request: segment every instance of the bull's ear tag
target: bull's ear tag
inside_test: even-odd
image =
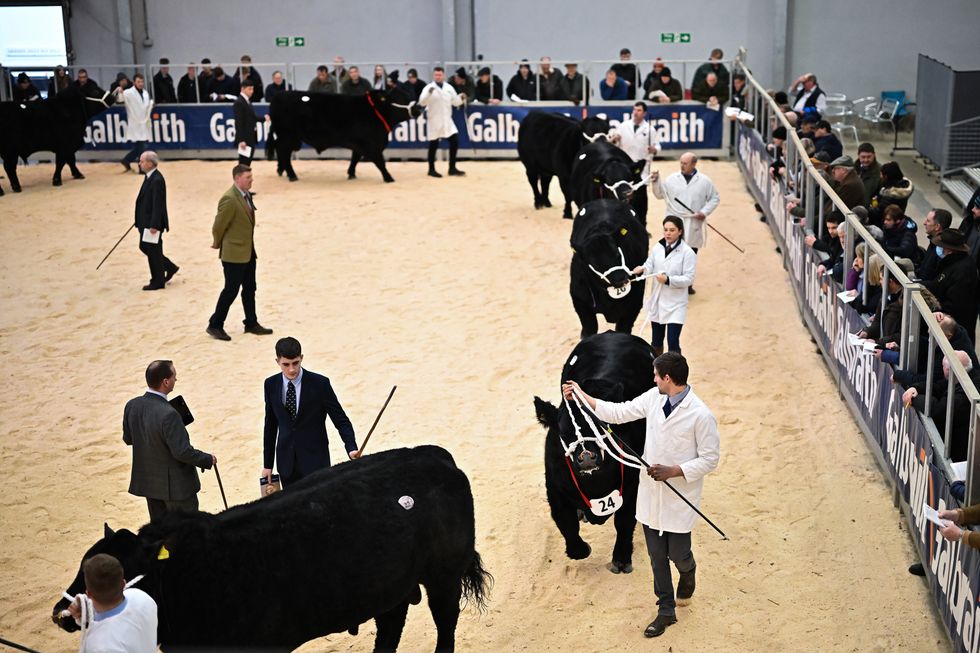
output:
[[[414,506],[415,503],[413,497],[405,495],[398,499],[398,503],[406,510],[411,510]]]
[[[308,102],[310,101],[310,97],[308,96],[302,96],[301,101],[304,102]]]
[[[635,218],[636,214],[635,210],[631,209],[630,210],[631,213]]]
[[[571,366],[572,366],[576,363],[577,359],[577,355],[575,356],[574,356],[570,359],[568,364]]]
[[[579,157],[578,156],[579,160],[584,160],[586,157],[586,153],[582,153]]]
[[[582,208],[579,213],[580,217],[581,215],[585,215],[586,211],[586,209],[584,208]]]
[[[598,178],[593,178],[593,182],[596,183],[601,183],[601,180]]]
[[[165,560],[169,559],[170,555],[169,551],[165,545],[161,545],[161,547],[158,553],[157,560]]]
[[[628,231],[625,227],[620,229],[620,234],[624,236],[628,234]]]

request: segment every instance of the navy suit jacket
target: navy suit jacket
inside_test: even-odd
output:
[[[298,412],[294,421],[286,410],[283,399],[283,377],[280,373],[266,379],[265,386],[264,468],[272,469],[274,462],[278,461],[278,473],[285,478],[292,476],[297,471],[304,476],[331,465],[325,421],[328,416],[338,431],[348,452],[357,450],[354,429],[338,400],[327,377],[304,369],[302,373],[302,380]]]

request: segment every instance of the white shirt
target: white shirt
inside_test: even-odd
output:
[[[156,167],[152,168],[147,172],[143,174],[145,174],[145,178],[148,179],[155,171],[156,173]]]
[[[649,122],[645,120],[638,125],[632,119],[619,123],[615,130],[619,138],[617,145],[622,150],[634,161],[647,160],[642,175],[647,176],[649,172],[649,157],[660,152],[661,148],[656,130],[652,129]],[[646,149],[651,146],[655,148],[655,153],[651,154]]]
[[[123,603],[108,611],[96,614],[78,653],[155,653],[157,649],[157,606],[153,599],[143,591],[136,588],[125,589]]]
[[[813,89],[809,91],[804,91],[799,100],[793,105],[793,110],[799,112],[803,112],[804,105],[808,99],[817,88],[816,84]],[[816,100],[815,105],[816,110],[822,114],[826,111],[826,94],[822,93]],[[795,88],[791,89],[791,93],[796,94],[801,90],[800,86]]]
[[[151,388],[147,388],[145,392],[159,396],[166,400],[167,400],[167,395]]]
[[[298,415],[300,403],[301,387],[303,372],[302,368],[300,368],[300,372],[296,379],[292,381],[296,392],[296,409]],[[286,398],[286,394],[290,380],[282,373],[282,397],[283,405],[285,405]]]
[[[684,225],[684,239],[691,248],[702,248],[706,242],[706,220],[693,219],[693,214],[699,212],[708,217],[720,203],[720,197],[710,178],[698,171],[688,183],[681,172],[677,172],[664,179],[660,178],[651,185],[655,197],[665,200],[665,216],[674,215],[683,219]]]
[[[670,484],[694,505],[699,507],[703,486],[703,477],[716,468],[720,458],[720,443],[716,420],[711,412],[692,390],[673,409],[669,417],[664,418],[663,405],[669,399],[655,387],[631,401],[614,403],[596,399],[595,413],[598,418],[614,425],[646,418],[646,438],[643,457],[648,464],[679,465],[684,476],[669,479]],[[698,515],[669,489],[665,483],[656,481],[641,469],[635,519],[653,529],[676,533],[691,532]]]

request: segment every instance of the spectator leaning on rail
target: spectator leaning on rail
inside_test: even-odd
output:
[[[796,79],[790,87],[788,93],[795,96],[793,101],[792,108],[801,117],[806,114],[815,113],[822,115],[826,112],[826,96],[823,90],[818,85],[816,76],[812,73],[805,73]]]
[[[920,258],[916,237],[917,227],[916,223],[905,216],[897,206],[891,205],[884,212],[882,227],[884,238],[881,245],[892,258],[904,257],[914,261]]]
[[[32,101],[36,101],[41,99],[38,89],[33,84],[29,76],[25,72],[20,72],[17,78],[17,84],[13,87],[12,96],[12,101],[20,103]]]
[[[253,82],[254,88],[254,94],[252,97],[252,102],[262,102],[264,97],[263,86],[263,81],[260,74],[255,68],[251,66],[252,60],[250,56],[246,54],[241,56],[240,61],[241,66],[237,68],[234,77],[235,81],[240,85],[245,79],[249,79]]]
[[[476,100],[485,104],[491,104],[495,105],[500,103],[503,97],[503,86],[502,81],[497,75],[492,75],[492,82],[491,79],[491,69],[488,67],[484,67],[479,70],[478,77],[475,87],[475,96]]]
[[[978,278],[976,264],[969,258],[966,239],[959,230],[948,229],[935,236],[931,241],[941,249],[936,279],[924,283],[925,287],[933,293],[942,305],[942,311],[952,316],[966,331],[971,341],[975,344],[977,319]]]
[[[110,86],[110,92],[116,93],[117,89],[121,93],[130,87],[131,83],[127,75],[123,72],[118,72],[115,79]]]
[[[337,93],[337,87],[335,79],[331,76],[328,68],[324,65],[319,65],[316,70],[316,75],[310,83],[307,90],[312,93]]]
[[[419,79],[417,71],[415,68],[409,68],[406,75],[407,79],[406,84],[411,90],[416,101],[421,96],[422,90],[426,87],[426,82],[420,79]]]
[[[814,132],[813,137],[817,152],[826,151],[834,159],[843,156],[843,146],[839,139],[832,131],[831,124],[825,120],[820,120],[814,126]],[[863,184],[862,186],[862,202],[863,204]],[[853,159],[850,166],[854,167]]]
[[[637,69],[635,64],[631,63],[631,52],[629,48],[622,48],[619,53],[620,61],[611,66],[611,70],[615,71],[618,77],[626,84],[627,90],[627,96],[621,99],[632,99],[636,95],[635,91],[637,83]]]
[[[645,99],[659,80],[661,72],[665,66],[663,60],[659,57],[657,57],[652,65],[651,73],[650,71],[644,79],[642,87],[644,92]]]
[[[70,75],[66,71],[64,67],[59,65],[54,68],[52,77],[49,78],[47,88],[48,94],[47,98],[52,98],[69,88],[72,82]]]
[[[472,79],[467,73],[464,67],[459,67],[455,72],[449,82],[459,95],[461,95],[468,99],[475,98],[475,85]]]
[[[556,69],[552,67],[550,57],[545,56],[540,59],[538,78],[538,84],[541,101],[554,101],[564,99],[561,93],[560,84],[559,84],[561,75]]]
[[[701,82],[697,86],[692,88],[692,99],[699,102],[703,102],[710,108],[717,109],[728,102],[729,96],[729,89],[727,84],[723,86],[720,82],[718,76],[713,72],[709,72]]]
[[[877,194],[882,184],[881,173],[881,167],[877,161],[875,149],[871,143],[865,142],[859,145],[858,150],[858,160],[855,166],[855,169],[863,184],[865,189],[865,206],[870,206],[871,199]]]
[[[930,242],[916,268],[915,275],[918,281],[930,281],[936,277],[938,265],[940,261],[939,253],[941,249],[931,240],[945,230],[951,228],[952,217],[949,211],[942,209],[932,209],[927,215],[923,224],[924,230]]]
[[[359,66],[353,65],[348,68],[348,76],[341,86],[341,94],[346,95],[365,95],[372,89],[372,85],[360,75]]]
[[[177,91],[178,102],[183,103],[195,103],[199,102],[199,98],[197,85],[198,79],[195,65],[193,62],[188,66],[186,74],[178,80]]]
[[[76,79],[73,83],[73,85],[80,90],[83,94],[91,96],[89,93],[94,92],[98,85],[95,81],[90,78],[86,69],[79,69]]]
[[[852,209],[863,204],[864,194],[864,187],[854,168],[854,160],[848,156],[840,156],[829,163],[830,175],[838,183],[834,190],[848,209]]]
[[[730,74],[727,68],[721,62],[724,55],[722,49],[716,48],[711,51],[709,57],[709,61],[699,66],[696,70],[693,77],[691,85],[692,89],[705,79],[709,73],[714,73],[717,77],[719,86],[728,89],[730,82]]]
[[[569,101],[576,105],[580,104],[589,93],[588,81],[577,71],[577,63],[566,63],[566,72],[559,81],[559,87],[561,91],[562,99]]]
[[[887,287],[882,286],[882,291],[885,295],[885,306],[883,310],[880,301],[869,325],[860,331],[857,337],[873,341],[880,345],[899,342],[901,338],[902,309],[903,293],[902,284],[890,273],[887,283]],[[875,281],[880,286],[884,281],[884,261],[876,255],[871,257],[869,264],[876,274],[869,276],[869,281]],[[912,263],[907,259],[896,259],[896,264],[907,274],[912,272]]]
[[[531,73],[530,66],[524,58],[519,66],[518,70],[508,83],[506,90],[506,94],[509,99],[514,100],[532,101],[537,99],[537,89],[535,77]]]
[[[153,75],[153,93],[154,103],[158,105],[160,104],[177,103],[177,97],[172,76],[170,75],[169,68],[170,62],[168,58],[161,58],[159,61],[160,69]]]
[[[889,162],[881,165],[881,187],[875,196],[871,200],[869,208],[872,220],[880,224],[885,209],[890,205],[897,205],[902,212],[906,211],[909,200],[914,190],[912,182],[904,176],[898,162]]]
[[[822,259],[817,272],[821,274],[826,270],[833,269],[835,264],[843,253],[843,244],[838,233],[838,228],[843,221],[843,215],[835,210],[825,215],[826,234],[818,237],[808,230],[808,234],[804,239],[805,245],[820,253]]]
[[[683,101],[684,92],[679,80],[672,77],[672,73],[669,67],[664,66],[659,73],[659,77],[656,82],[652,84],[650,89],[647,93],[648,99],[658,103],[669,103]]]
[[[273,71],[271,83],[266,86],[264,95],[267,102],[271,102],[274,97],[288,90],[292,90],[292,86],[285,83],[282,71]]]
[[[212,91],[212,87],[214,80],[214,73],[211,64],[210,58],[202,58],[201,63],[202,69],[198,76],[199,102],[208,102]]]
[[[234,102],[240,93],[241,87],[238,81],[234,78],[227,75],[222,67],[219,66],[214,68],[214,78],[209,96],[210,100],[214,102]]]
[[[971,403],[961,384],[956,382],[952,402],[951,448],[948,455],[953,462],[965,461],[968,457],[969,432],[971,417]],[[934,383],[932,387],[932,397],[929,416],[934,422],[941,436],[945,434],[947,411],[948,383]],[[907,389],[903,395],[905,405],[911,405],[920,413],[925,414],[926,383],[918,383]],[[954,353],[967,372],[974,386],[980,386],[980,368],[975,368],[968,354],[964,351],[955,351]],[[942,361],[943,377],[948,380],[950,373],[949,360],[944,356]]]
[[[601,98],[604,100],[627,100],[629,97],[629,89],[627,85],[617,74],[614,69],[609,69],[606,73],[604,80],[599,85]]]

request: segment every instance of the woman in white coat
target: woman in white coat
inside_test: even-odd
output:
[[[656,355],[662,354],[665,334],[669,351],[681,352],[679,337],[686,318],[688,303],[688,288],[693,284],[696,268],[697,256],[693,249],[684,241],[684,222],[680,217],[668,216],[663,220],[664,236],[653,248],[647,261],[633,270],[634,275],[652,275],[652,290],[644,306],[652,326],[652,345]]]
[[[452,107],[461,105],[467,98],[464,94],[457,94],[454,88],[445,81],[445,73],[443,67],[435,67],[433,71],[433,81],[424,87],[419,98],[419,104],[427,108],[426,119],[426,127],[429,140],[428,157],[428,175],[439,178],[443,176],[435,170],[435,155],[441,138],[448,139],[450,149],[448,174],[452,176],[461,176],[466,174],[457,168],[456,163],[459,144],[458,131],[453,120]]]
[[[127,113],[126,139],[133,143],[133,147],[120,162],[127,171],[132,171],[131,164],[139,159],[142,153],[148,149],[148,143],[151,138],[151,114],[154,103],[145,87],[145,79],[142,74],[138,73],[133,76],[133,86],[121,92]]]

